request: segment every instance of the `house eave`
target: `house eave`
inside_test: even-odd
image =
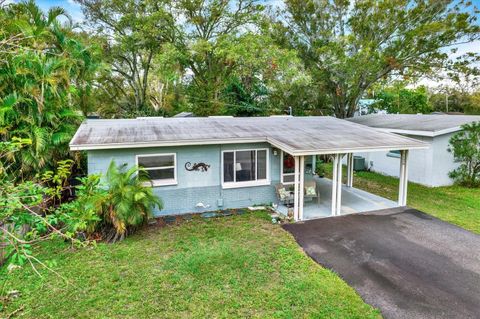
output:
[[[392,146],[378,147],[367,148],[363,147],[359,148],[345,148],[322,150],[307,150],[287,152],[292,155],[297,156],[322,155],[335,154],[361,153],[380,152],[395,150],[418,150],[427,149],[430,147],[427,145],[423,146],[408,146],[396,147]]]
[[[207,140],[203,139],[195,140],[167,141],[144,142],[126,143],[113,143],[91,144],[83,144],[79,145],[71,144],[69,145],[71,151],[90,151],[94,150],[115,149],[147,148],[156,147],[182,146],[201,145],[229,144],[262,143],[267,142],[267,138],[260,138],[250,139],[237,138],[235,139],[211,139]]]
[[[376,128],[382,131],[392,133],[404,135],[424,136],[427,137],[434,137],[443,135],[459,131],[463,129],[459,126],[455,127],[436,131],[432,131],[410,130],[399,129],[381,128]]]
[[[341,153],[367,152],[386,151],[394,149],[399,150],[425,149],[429,147],[427,144],[420,146],[394,146],[388,145],[380,147],[338,148],[321,149],[309,150],[295,150],[285,144],[273,139],[265,137],[265,138],[244,139],[242,138],[228,139],[198,140],[187,140],[164,142],[126,143],[94,144],[70,145],[70,150],[75,151],[90,151],[99,150],[122,149],[142,148],[161,147],[183,146],[202,145],[231,144],[262,143],[268,143],[274,147],[278,148],[292,155],[297,156],[317,155]]]

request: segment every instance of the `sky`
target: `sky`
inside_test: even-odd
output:
[[[80,6],[72,0],[36,0],[36,3],[44,10],[48,10],[49,7],[56,6],[63,7],[69,14],[75,22],[82,22],[84,18]],[[475,41],[475,42],[464,44],[458,46],[458,52],[452,57],[460,55],[469,52],[475,52],[480,53],[480,41]],[[420,84],[434,87],[439,85],[446,84],[439,82],[433,82],[429,80],[423,80]],[[275,6],[283,5],[283,0],[264,0],[264,2],[268,3]],[[480,8],[480,0],[473,0],[472,3],[478,8]],[[20,0],[7,0],[7,2],[17,2]],[[479,18],[480,21],[480,15]]]

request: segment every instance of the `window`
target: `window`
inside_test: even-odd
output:
[[[139,174],[144,174],[144,175],[151,180],[154,186],[171,185],[176,184],[176,154],[158,154],[154,155],[137,155],[137,165],[143,168],[146,171]]]
[[[401,156],[401,152],[398,150],[392,150],[388,152],[387,155],[389,157],[400,158]]]
[[[223,188],[261,185],[265,185],[269,183],[268,178],[268,153],[267,149],[258,149],[256,150],[247,150],[225,151],[223,153],[223,184],[222,182]]]

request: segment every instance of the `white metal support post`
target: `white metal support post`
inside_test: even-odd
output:
[[[300,183],[299,188],[299,221],[303,220],[304,212],[304,182],[305,162],[305,156],[300,156],[299,179]]]
[[[337,180],[336,184],[337,188],[336,195],[336,203],[335,207],[336,209],[335,216],[339,216],[341,211],[341,207],[342,187],[342,161],[343,155],[341,154],[337,154],[338,159],[337,160]]]
[[[348,155],[347,153],[347,182],[346,186],[348,187],[352,187],[353,185],[353,157],[353,153],[349,153]]]
[[[312,174],[313,176],[316,172],[316,155],[312,155]]]
[[[294,163],[295,161],[294,170],[294,221],[298,221],[299,217],[299,158],[298,156],[294,156]]]
[[[338,169],[338,163],[339,159],[338,154],[334,154],[333,157],[333,162],[332,183],[332,190],[331,211],[331,216],[335,216],[337,211],[336,207],[337,199],[337,183],[338,179],[337,175]]]
[[[407,202],[408,177],[408,150],[401,150],[400,153],[400,165],[399,186],[399,190],[398,205],[401,206],[406,206]]]

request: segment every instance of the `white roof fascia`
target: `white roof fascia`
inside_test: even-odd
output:
[[[379,128],[375,128],[377,129],[386,132],[405,135],[411,135],[420,136],[433,137],[442,135],[454,132],[460,131],[463,129],[459,126],[455,127],[454,127],[437,131],[429,131],[409,130],[397,129]]]
[[[396,150],[414,150],[427,149],[430,147],[426,145],[425,146],[407,147],[391,147],[391,146],[371,148],[359,148],[339,149],[317,150],[313,150],[297,151],[290,155],[301,156],[319,155],[338,154],[356,153],[360,153],[367,152],[365,153],[376,152]]]
[[[292,149],[286,145],[276,140],[271,138],[267,138],[267,140],[271,145],[280,149],[294,156],[324,155],[329,154],[349,153],[368,152],[386,151],[395,150],[405,150],[424,149],[428,149],[430,146],[426,143],[422,146],[414,146],[398,147],[396,148],[391,146],[379,147],[372,147],[346,148],[318,150],[302,150],[296,151]],[[419,141],[415,140],[415,142],[417,145]]]
[[[90,144],[76,145],[70,144],[70,149],[73,151],[93,150],[112,149],[137,148],[160,147],[177,146],[200,145],[227,144],[233,144],[237,143],[241,144],[246,143],[263,143],[267,142],[267,138],[256,138],[252,139],[238,138],[232,138],[230,139],[213,139],[207,140],[203,139],[199,140],[185,140],[169,142],[148,142],[122,143]]]
[[[299,156],[329,154],[344,153],[365,152],[386,151],[394,149],[390,146],[368,148],[364,147],[344,149],[307,150],[300,150],[296,151],[283,143],[271,138],[258,138],[252,139],[232,138],[230,139],[198,140],[186,140],[170,142],[125,143],[98,144],[80,145],[70,145],[70,149],[73,151],[87,151],[92,150],[115,149],[143,148],[156,147],[186,146],[193,145],[235,144],[256,143],[263,143],[267,142],[273,146],[278,148],[292,155]],[[398,147],[397,150],[412,149],[425,149],[429,147],[427,143],[425,146],[407,147]]]

